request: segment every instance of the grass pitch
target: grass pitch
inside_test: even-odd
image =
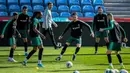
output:
[[[94,47],[82,47],[80,50],[80,51],[77,56],[76,61],[72,61],[71,58],[72,60],[72,56],[75,51],[75,47],[68,47],[67,51],[66,52],[62,58],[61,61],[55,61],[55,58],[59,56],[59,53],[61,52],[61,48],[60,50],[54,50],[54,48],[52,47],[45,47],[43,55],[43,61],[42,61],[45,66],[45,68],[41,68],[37,69],[37,62],[38,56],[37,58],[37,53],[36,53],[32,56],[28,62],[26,67],[21,65],[21,63],[24,59],[25,58],[24,54],[24,50],[23,47],[17,47],[17,49],[15,51],[14,59],[18,61],[18,63],[12,63],[7,61],[8,56],[9,52],[9,47],[0,47],[0,73],[73,73],[74,70],[77,70],[81,72],[79,73],[104,73],[104,71],[108,66],[107,56],[105,55],[106,49],[106,47],[99,47],[99,50],[98,55],[94,55]],[[130,48],[122,48],[122,52],[121,53],[124,64],[127,70],[130,72]],[[114,68],[118,69],[120,68],[119,63],[117,58],[113,53],[112,58],[114,66]],[[66,63],[67,61],[71,61],[73,62],[73,67],[71,68],[66,68]],[[29,51],[27,52],[31,51],[32,47],[29,47]]]

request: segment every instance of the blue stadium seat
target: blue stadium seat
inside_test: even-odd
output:
[[[95,15],[95,13],[91,12],[88,12],[84,13],[84,16],[88,18],[93,18]]]
[[[7,4],[9,5],[13,4],[17,4],[18,6],[18,0],[7,0]]]
[[[46,6],[48,2],[53,2],[51,3],[55,4],[55,0],[44,0],[44,5]]]
[[[8,16],[8,13],[6,12],[0,12],[0,17],[7,16]]]
[[[0,4],[6,4],[6,0],[0,0]]]
[[[81,12],[77,12],[78,17],[83,17],[83,14]]]
[[[70,17],[72,15],[68,12],[61,12],[60,15],[60,17]]]
[[[81,12],[81,7],[78,5],[72,5],[70,8],[70,12]]]
[[[9,5],[9,10],[10,12],[14,11],[19,12],[20,10],[20,9],[19,5]]]
[[[69,7],[66,5],[61,5],[58,7],[58,11],[61,12],[69,12]]]
[[[82,6],[85,5],[91,5],[91,0],[81,0],[81,4]]]
[[[43,12],[44,11],[44,7],[41,5],[35,5],[34,7],[33,5],[33,9],[34,13],[36,11],[42,11]]]
[[[97,14],[98,11],[98,7],[100,6],[95,6],[95,11]],[[106,10],[104,6],[101,6],[104,12],[106,12]]]
[[[32,0],[32,5],[43,5],[43,0]]]
[[[56,12],[52,12],[52,17],[59,17],[59,14]]]
[[[29,0],[19,0],[21,5],[26,4],[31,5],[31,1]]]
[[[33,13],[32,12],[28,12],[27,13],[29,16],[33,16]]]
[[[5,5],[1,4],[0,5],[0,11],[7,11],[7,7]]]
[[[67,5],[67,0],[57,0],[57,5]]]
[[[58,7],[54,6],[53,5],[52,12],[57,12],[57,8]]]
[[[10,12],[9,16],[13,16],[13,14],[15,11],[11,12]],[[17,12],[18,14],[22,12]]]
[[[79,3],[80,5],[79,0],[69,0],[69,5],[79,5]]]
[[[103,5],[104,1],[103,3],[103,0],[93,0],[93,4],[94,6],[97,5]]]
[[[29,5],[22,5],[21,8],[22,11],[23,6],[27,6],[28,10],[28,11],[32,11],[32,7]]]
[[[83,10],[82,8],[83,12],[94,12],[94,10],[93,6],[89,5],[87,5],[83,6]]]

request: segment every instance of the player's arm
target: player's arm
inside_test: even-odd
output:
[[[48,16],[49,13],[47,9],[46,9],[44,13],[44,22],[45,24],[44,24],[46,28],[46,24],[48,26],[48,18],[49,14]]]
[[[95,15],[92,23],[92,29],[93,31],[96,24],[96,19],[97,21],[96,17]]]
[[[59,37],[59,39],[62,39],[63,36],[67,31],[69,29],[72,22],[70,22],[67,26],[63,32]]]
[[[1,38],[4,38],[4,34],[6,30],[7,27],[11,21],[12,20],[9,20],[4,27],[2,31]]]
[[[114,28],[115,21],[113,20],[111,21],[110,22],[110,26],[107,28],[100,28],[100,30],[98,31],[110,30]]]
[[[105,23],[106,27],[109,27],[107,16],[106,14],[105,16]]]
[[[128,40],[126,37],[126,33],[124,29],[119,25],[120,31],[121,29],[121,34],[122,34],[124,39],[122,40],[125,42],[129,41]]]
[[[71,22],[70,22],[65,29],[61,35],[62,36],[66,33],[69,28],[70,28]]]
[[[27,25],[27,29],[29,32],[30,28],[30,19],[28,15]]]
[[[52,23],[55,27],[59,27],[58,26],[53,20],[52,18]]]
[[[40,35],[44,40],[45,38],[45,37],[37,28],[37,22],[35,21],[34,20],[33,27],[34,32],[35,32]]]
[[[89,28],[90,33],[92,34],[89,34],[93,37],[94,37],[94,33],[92,29],[89,24],[85,23],[86,22],[81,21],[81,25],[82,24]]]

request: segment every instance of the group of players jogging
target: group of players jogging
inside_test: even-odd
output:
[[[13,13],[12,19],[10,19],[4,27],[3,29],[0,37],[3,38],[4,38],[5,31],[7,30],[7,37],[9,41],[9,44],[11,47],[8,59],[8,61],[13,62],[17,62],[13,57],[14,51],[16,48],[16,36],[18,36],[23,39],[25,51],[25,55],[26,57],[22,63],[22,65],[26,66],[27,62],[34,53],[39,49],[38,56],[38,67],[44,67],[44,65],[42,63],[42,54],[44,49],[42,39],[43,39],[47,38],[45,36],[47,32],[49,34],[55,49],[57,49],[61,47],[62,46],[57,46],[57,45],[54,38],[54,34],[52,28],[52,23],[55,27],[59,27],[58,26],[52,19],[51,10],[53,6],[53,3],[49,2],[44,12],[44,15],[42,15],[42,12],[38,11],[34,12],[32,17],[31,18],[27,15],[27,11],[28,9],[25,5],[22,9],[22,13],[20,14],[19,14],[16,12]],[[123,64],[121,56],[119,52],[120,50],[121,52],[121,43],[123,42],[127,42],[126,34],[123,28],[115,21],[112,13],[104,14],[103,11],[102,7],[99,6],[98,8],[98,12],[94,17],[94,19],[92,25],[92,29],[86,22],[79,20],[78,21],[78,16],[76,12],[75,12],[71,14],[72,18],[72,20],[67,26],[63,33],[59,36],[58,40],[60,40],[62,39],[64,34],[65,34],[70,27],[71,31],[71,34],[64,45],[60,54],[56,59],[58,61],[60,61],[67,48],[72,42],[76,42],[76,49],[74,54],[73,55],[72,59],[73,61],[76,59],[76,55],[79,51],[82,44],[82,30],[84,26],[86,26],[88,27],[90,32],[90,36],[95,37],[95,54],[99,53],[98,52],[98,46],[100,39],[101,38],[103,37],[106,42],[107,50],[106,54],[107,54],[109,64],[109,68],[112,69],[114,68],[112,62],[111,52],[114,50],[120,63],[121,69],[123,69],[125,68]],[[32,44],[33,48],[29,53],[27,53],[28,47],[28,37],[31,41],[31,46]],[[42,31],[40,31],[41,25],[39,21],[43,16],[44,21],[42,25]],[[94,34],[95,31],[95,36]]]

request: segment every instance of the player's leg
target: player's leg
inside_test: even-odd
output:
[[[111,52],[113,52],[111,50],[107,50],[107,52],[106,52],[109,64],[109,67],[107,68],[113,69],[114,68],[112,62]]]
[[[77,44],[76,45],[76,49],[74,54],[73,55],[72,60],[74,61],[76,59],[76,55],[79,51],[81,46],[82,41],[81,38],[79,38],[75,40]]]
[[[40,37],[39,37],[38,41],[39,39],[39,44],[37,44],[41,46],[38,46],[39,50],[38,55],[38,67],[44,67],[44,65],[42,63],[42,58],[43,50],[44,50],[42,41]]]
[[[58,49],[58,45],[57,47],[55,39],[54,37],[54,34],[52,29],[48,29],[49,35],[53,44],[55,49]]]
[[[56,58],[56,61],[60,61],[67,48],[70,44],[71,43],[67,42],[66,43],[62,49],[61,53],[60,53],[59,57]]]
[[[107,50],[106,54],[107,54],[109,64],[109,68],[112,69],[114,68],[112,63],[112,59],[111,54],[112,50],[117,50],[115,49],[116,47],[116,46],[114,42],[111,42],[108,49]]]
[[[29,54],[27,53],[28,49],[28,42],[27,38],[23,38],[24,46],[25,51],[24,49],[25,53],[25,57],[26,56]]]
[[[98,47],[100,40],[100,38],[98,37],[96,37],[95,42],[96,40],[95,45],[95,54],[99,53],[98,52]]]
[[[117,51],[115,52],[118,59],[121,67],[120,68],[120,69],[124,69],[125,67],[123,64],[122,58],[119,52]]]
[[[21,37],[24,43],[24,51],[25,51],[24,55],[27,56],[28,55],[27,51],[28,49],[28,45],[27,34],[26,30],[19,30],[19,31],[21,35]]]
[[[105,30],[103,33],[104,39],[106,43],[107,49],[109,48],[109,41],[108,34]]]
[[[38,47],[36,46],[34,46],[32,51],[30,52],[22,63],[25,67],[27,63],[27,62],[30,58],[37,50]]]
[[[16,48],[16,41],[14,37],[10,37],[12,38],[9,38],[9,40],[11,47],[8,59],[8,61],[12,62],[16,62],[18,61],[14,60],[13,55],[14,55],[14,51]]]
[[[96,31],[95,34],[95,38],[96,36],[95,41],[95,54],[97,54],[98,50],[98,46],[100,41],[101,33],[102,32]]]

